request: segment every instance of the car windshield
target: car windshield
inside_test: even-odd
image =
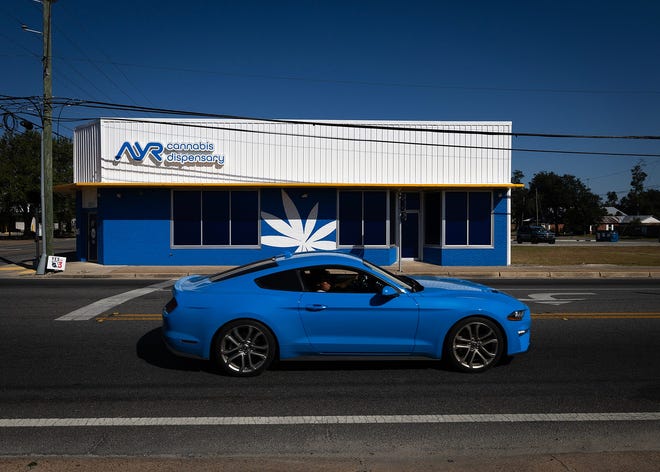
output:
[[[363,259],[364,264],[373,271],[382,277],[396,283],[398,285],[412,292],[419,292],[424,290],[424,287],[418,282],[412,278],[401,274],[394,274],[387,270],[373,264]]]

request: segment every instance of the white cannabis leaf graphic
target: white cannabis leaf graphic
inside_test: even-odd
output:
[[[266,212],[261,212],[261,217],[280,235],[262,236],[262,244],[269,246],[287,248],[297,246],[295,252],[304,252],[318,250],[336,250],[336,241],[321,240],[336,229],[336,221],[332,221],[324,225],[314,232],[318,215],[318,202],[314,205],[304,223],[301,218],[298,210],[293,202],[286,192],[282,190],[282,199],[286,217],[286,221]]]

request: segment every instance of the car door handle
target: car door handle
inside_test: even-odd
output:
[[[313,304],[311,305],[307,305],[306,308],[307,311],[321,311],[326,309],[327,307],[326,305],[318,304]]]

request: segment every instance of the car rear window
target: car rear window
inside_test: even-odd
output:
[[[226,271],[218,273],[209,277],[210,282],[216,282],[243,275],[259,271],[276,267],[278,264],[272,259],[267,259],[230,269]]]

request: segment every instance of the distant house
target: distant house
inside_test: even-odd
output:
[[[607,230],[616,231],[622,234],[629,235],[655,237],[659,235],[660,231],[660,220],[651,215],[628,215],[614,207],[605,207],[606,215],[602,218],[597,230]]]

